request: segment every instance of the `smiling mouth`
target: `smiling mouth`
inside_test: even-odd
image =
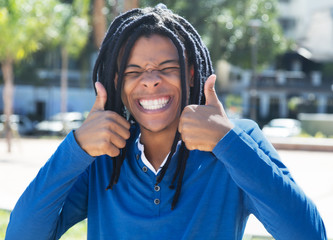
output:
[[[161,97],[163,98],[151,99],[143,99],[139,100],[139,103],[142,108],[146,110],[158,110],[163,108],[169,103],[170,99],[170,97]]]

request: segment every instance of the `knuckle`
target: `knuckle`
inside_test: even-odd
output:
[[[114,114],[114,112],[108,111],[106,112],[104,112],[103,116],[105,121],[108,122],[112,121],[113,123],[114,121],[114,117],[115,119]]]
[[[112,119],[108,119],[107,124],[106,122],[106,126],[107,130],[113,133],[117,132],[117,130],[119,126],[117,126],[117,123]]]
[[[100,148],[103,152],[104,151],[109,148],[110,144],[109,142],[105,141],[104,141],[100,144]]]
[[[104,127],[101,132],[102,139],[105,141],[107,141],[107,139],[109,139],[110,132],[108,128],[106,127]]]
[[[107,123],[107,129],[112,132],[114,132],[116,129],[114,122],[112,119],[109,119]]]

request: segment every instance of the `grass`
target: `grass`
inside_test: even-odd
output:
[[[333,138],[333,135],[326,135],[323,133],[319,131],[312,135],[308,133],[303,130],[302,131],[297,137],[310,138],[326,138],[330,139]]]
[[[5,233],[9,219],[10,212],[9,211],[1,210],[0,211],[0,239],[4,239],[5,235]]]
[[[87,221],[85,220],[83,221],[82,221],[71,228],[61,237],[61,240],[80,240],[87,239]]]

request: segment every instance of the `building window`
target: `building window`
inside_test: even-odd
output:
[[[292,18],[281,18],[280,17],[279,22],[284,32],[290,31],[294,29],[296,25],[296,20]]]

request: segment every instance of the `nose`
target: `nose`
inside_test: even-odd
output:
[[[152,88],[156,87],[160,84],[161,80],[160,75],[159,77],[158,71],[154,71],[154,70],[152,71],[146,71],[143,75],[142,80],[141,78],[141,83],[142,83],[144,87],[148,88]]]

